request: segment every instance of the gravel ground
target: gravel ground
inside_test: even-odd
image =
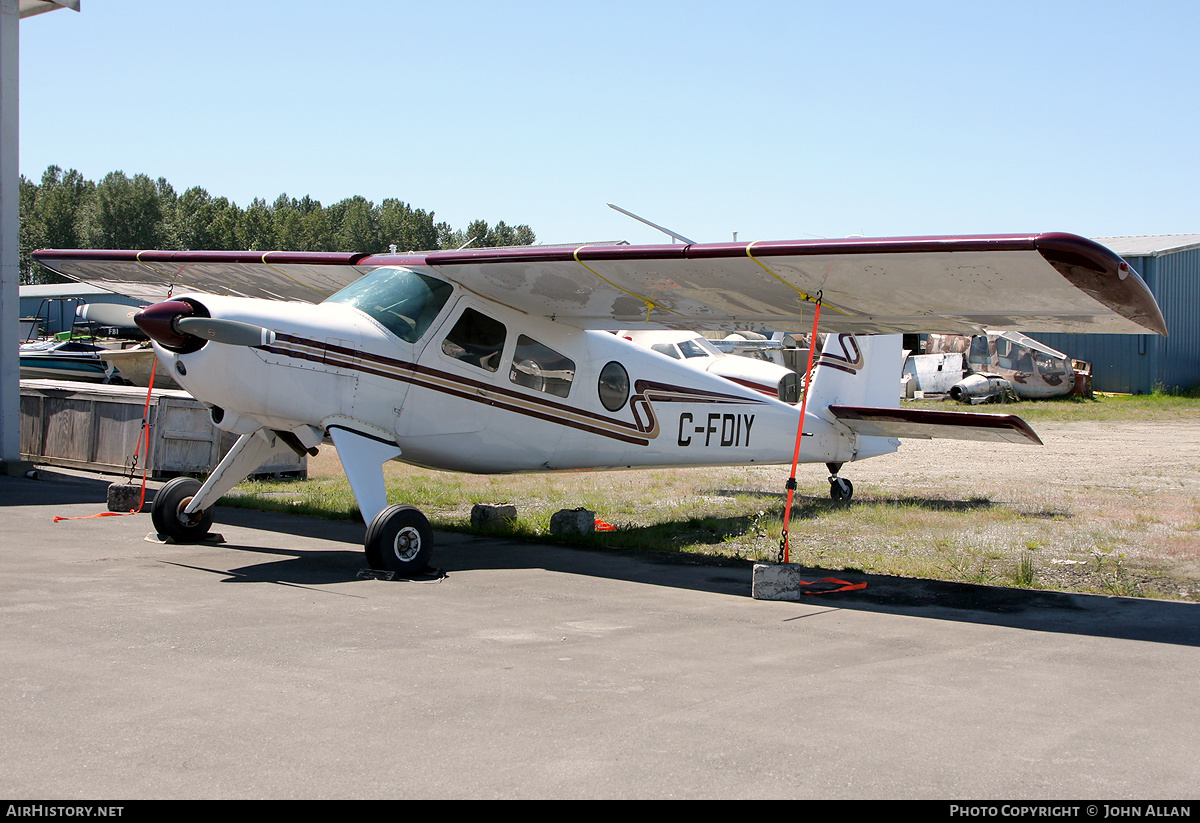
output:
[[[857,500],[888,498],[988,502],[969,521],[977,526],[940,536],[937,525],[893,523],[890,536],[902,543],[926,543],[940,548],[960,577],[971,577],[967,566],[975,569],[981,582],[1003,582],[1027,548],[1037,565],[1036,585],[1200,600],[1200,422],[1171,420],[1150,422],[1116,421],[1043,422],[1034,425],[1045,446],[996,445],[947,440],[905,441],[898,453],[843,467],[842,474],[854,481]],[[878,546],[886,532],[868,530],[864,537]]]
[[[1045,446],[996,445],[947,440],[905,441],[898,453],[848,466],[843,472],[858,482],[891,484],[900,479],[923,484],[943,478],[969,479],[972,491],[986,489],[1000,501],[1008,490],[1015,498],[1029,493],[1030,488],[1084,491],[1100,489],[1137,495],[1180,491],[1195,499],[1200,491],[1200,422],[1075,421],[1068,423],[1045,422],[1034,425]]]
[[[793,562],[834,569],[849,568],[930,578],[1200,600],[1200,422],[1176,419],[1155,421],[1080,421],[1035,423],[1044,447],[947,440],[905,440],[898,453],[846,465],[840,473],[854,482],[856,507],[827,506],[824,466],[807,465],[798,469],[799,500],[817,511],[793,522]],[[629,515],[605,518],[617,525],[639,527],[658,518],[684,522],[694,514],[742,523],[743,535],[729,535],[710,541],[713,550],[754,559],[775,559],[780,528],[769,514],[748,528],[738,492],[781,493],[789,470],[785,465],[748,468],[652,470],[574,474],[568,481],[560,474],[477,479],[520,507],[555,510],[580,504],[570,496],[589,489],[614,496],[661,495]],[[311,477],[342,473],[334,450],[327,448],[309,464]],[[390,463],[388,478],[428,471]],[[1033,561],[1032,579],[1019,578],[1021,562]],[[467,517],[468,503],[452,513]]]

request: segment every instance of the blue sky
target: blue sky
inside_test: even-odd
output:
[[[97,179],[114,170],[166,178],[180,191],[196,185],[246,206],[253,197],[311,196],[328,205],[351,195],[399,198],[461,229],[472,219],[530,224],[542,242],[664,241],[664,236],[605,207],[611,201],[699,241],[824,237],[1064,231],[1090,236],[1200,232],[1200,51],[1200,2],[1138,2],[755,2],[437,2],[294,0],[83,0],[83,12],[57,11],[21,23],[21,173],[36,180],[51,163]]]

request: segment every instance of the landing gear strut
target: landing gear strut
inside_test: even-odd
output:
[[[851,481],[837,476],[843,463],[826,463],[827,467],[831,474],[828,479],[830,484],[830,497],[834,500],[840,500],[849,501],[853,495],[853,485]]]

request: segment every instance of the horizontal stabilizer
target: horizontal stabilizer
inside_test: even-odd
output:
[[[829,410],[843,424],[860,436],[870,436],[927,439],[942,438],[994,442],[1031,443],[1042,446],[1042,441],[1027,423],[1016,415],[967,412],[830,405]]]

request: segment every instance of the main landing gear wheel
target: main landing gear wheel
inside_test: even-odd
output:
[[[184,477],[176,477],[165,484],[156,494],[151,510],[152,522],[158,534],[171,538],[180,543],[194,543],[203,540],[208,533],[213,521],[213,507],[190,514],[185,514],[183,510],[201,488],[200,482],[192,478]]]
[[[369,566],[377,570],[389,571],[406,576],[412,576],[425,569],[432,551],[432,529],[426,517],[414,507],[405,505],[391,505],[382,510],[372,521],[367,530],[365,541],[365,551]]]

